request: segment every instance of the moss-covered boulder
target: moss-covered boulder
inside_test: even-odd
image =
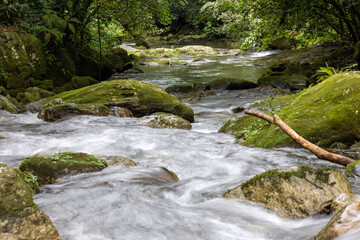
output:
[[[35,239],[39,240],[44,239],[50,239],[59,240],[61,239],[54,225],[41,209],[39,209],[33,201],[33,191],[31,187],[19,172],[11,168],[0,162],[0,239],[10,239],[14,240],[27,239]]]
[[[351,230],[358,232],[360,231],[360,202],[355,202],[345,207],[333,216],[333,217],[320,233],[317,234],[314,239],[317,240],[330,240],[335,238],[338,236],[342,235]]]
[[[46,73],[46,60],[41,41],[32,35],[13,31],[1,31],[0,36],[0,86],[3,86],[8,89],[21,88],[26,88],[31,86],[31,78],[36,78]]]
[[[134,166],[138,165],[132,160],[121,156],[105,156],[99,155],[101,156],[96,156],[101,159],[102,159],[106,162],[108,166],[115,166],[119,165],[130,166]]]
[[[9,112],[12,113],[18,113],[19,111],[19,109],[7,98],[1,95],[0,96],[0,110],[4,110]]]
[[[57,153],[50,156],[35,156],[27,158],[20,163],[19,169],[24,172],[36,176],[39,184],[47,184],[54,183],[63,177],[75,175],[81,173],[94,172],[99,171],[107,167],[106,161],[84,153],[79,153],[65,152],[63,153]]]
[[[216,93],[212,90],[207,90],[203,91],[197,92],[192,92],[184,95],[181,97],[179,98],[183,101],[190,102],[194,102],[199,101],[205,97],[216,96]]]
[[[360,164],[359,166],[360,160],[358,160],[356,161],[351,163],[346,166],[345,175],[349,177],[360,177]]]
[[[154,128],[169,128],[186,129],[190,130],[192,127],[191,123],[189,121],[182,118],[176,115],[167,113],[166,113],[159,112],[155,113],[145,117],[147,125]]]
[[[32,87],[27,89],[26,88],[25,92],[21,92],[17,94],[16,99],[19,102],[26,104],[32,102],[37,101],[44,98],[50,97],[56,94],[53,94],[55,93],[46,90],[35,87]]]
[[[305,75],[297,74],[289,74],[285,72],[273,72],[266,74],[257,80],[257,84],[260,86],[270,86],[276,88],[284,89],[288,89],[291,91],[298,91],[304,89],[306,86],[308,79]]]
[[[209,84],[209,85],[212,90],[239,90],[255,88],[258,86],[256,83],[244,80],[239,79],[227,78],[219,78],[212,81]]]
[[[178,49],[179,52],[182,53],[189,55],[199,55],[197,54],[212,55],[217,54],[216,50],[211,47],[198,45],[188,45],[190,46],[185,46]]]
[[[338,74],[309,89],[303,91],[295,96],[295,98],[287,97],[290,102],[280,110],[275,110],[278,116],[300,135],[311,142],[323,146],[328,147],[335,142],[340,142],[349,146],[360,139],[360,72],[347,72],[349,73]],[[230,130],[243,140],[244,145],[263,147],[298,146],[295,142],[277,127],[255,117],[246,116],[229,122],[225,124],[221,131],[226,132]]]
[[[302,166],[285,170],[270,170],[256,176],[250,180],[224,194],[225,198],[239,198],[265,204],[269,208],[276,210],[285,215],[296,218],[302,218],[322,212],[329,212],[332,201],[342,193],[351,193],[351,187],[349,182],[345,176],[340,172],[330,168],[318,169],[314,169],[307,166]]]
[[[122,48],[118,47],[105,52],[104,55],[104,56],[112,65],[114,69],[118,72],[122,72],[133,67],[131,58],[128,55],[127,51]]]
[[[199,92],[207,90],[210,90],[210,86],[206,84],[202,83],[179,83],[181,84],[176,84],[168,87],[164,90],[167,92],[178,97],[180,97],[186,94],[195,92]]]
[[[159,86],[153,83],[144,81],[126,80],[117,80],[93,85],[79,89],[61,93],[46,99],[42,103],[48,103],[57,98],[64,100],[63,106],[58,106],[54,105],[50,106],[45,105],[40,111],[39,118],[46,119],[47,112],[51,112],[50,115],[57,114],[53,109],[62,108],[66,110],[72,106],[83,109],[77,114],[87,114],[84,109],[100,109],[100,116],[109,115],[108,109],[115,107],[120,107],[128,109],[136,117],[142,117],[157,112],[165,112],[177,115],[191,122],[194,122],[194,114],[191,108],[187,105],[183,103],[174,96],[167,93]],[[72,115],[77,113],[70,110]]]

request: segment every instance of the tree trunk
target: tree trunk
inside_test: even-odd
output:
[[[265,114],[258,111],[245,110],[244,113],[250,115],[260,118],[279,127],[289,136],[303,147],[313,153],[320,159],[326,160],[335,163],[345,166],[355,161],[355,160],[352,159],[348,157],[332,153],[327,151],[308,141],[299,135],[276,115],[270,116]]]

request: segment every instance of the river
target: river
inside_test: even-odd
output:
[[[304,164],[316,167],[332,166],[338,168],[330,163],[319,160],[304,150],[290,148],[269,150],[245,147],[234,143],[234,137],[216,132],[227,120],[234,116],[230,109],[239,106],[247,106],[252,102],[270,96],[269,92],[254,89],[239,91],[218,91],[216,96],[207,97],[198,102],[189,103],[194,110],[196,120],[192,130],[164,129],[155,129],[144,126],[140,119],[108,117],[79,116],[52,123],[48,123],[37,119],[36,114],[28,113],[16,115],[0,112],[0,134],[6,138],[0,141],[0,160],[12,167],[17,167],[26,156],[50,154],[62,151],[84,152],[95,155],[122,156],[132,159],[139,165],[135,167],[111,166],[100,172],[83,174],[67,178],[57,184],[41,186],[42,192],[34,197],[36,204],[44,210],[54,223],[64,240],[147,239],[169,239],[173,240],[202,239],[216,240],[227,239],[279,240],[312,239],[327,223],[332,216],[320,215],[298,220],[283,218],[259,204],[243,200],[231,200],[222,198],[223,193],[256,175],[267,170],[277,168],[287,168]],[[145,65],[140,68],[146,73],[129,76],[135,79],[152,81],[164,87],[183,82],[208,82],[217,77],[232,77],[255,81],[265,69],[270,52],[250,54],[246,56],[217,56],[205,57],[205,61],[192,63],[192,57],[186,56],[179,60],[188,62],[188,66]],[[163,171],[162,166],[176,173],[180,179],[178,182],[152,181],[153,178]],[[358,232],[341,239],[358,239]]]

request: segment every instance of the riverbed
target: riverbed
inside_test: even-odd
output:
[[[24,158],[34,155],[43,155],[66,151],[83,152],[96,155],[121,156],[131,159],[137,163],[137,167],[111,166],[100,172],[83,174],[67,178],[58,183],[41,187],[42,192],[34,197],[35,202],[50,217],[64,240],[107,239],[211,239],[215,240],[228,239],[290,239],[312,239],[327,223],[332,216],[326,215],[319,215],[299,220],[284,218],[269,210],[262,205],[243,200],[231,200],[222,198],[222,194],[258,174],[267,170],[277,168],[288,168],[305,164],[314,167],[332,166],[343,171],[341,167],[317,159],[311,154],[302,149],[287,148],[270,150],[245,147],[234,143],[234,137],[216,132],[230,118],[236,116],[231,110],[238,106],[247,107],[253,102],[270,96],[270,92],[253,89],[238,91],[218,91],[216,96],[207,97],[197,102],[188,103],[195,111],[195,121],[192,130],[166,129],[150,128],[144,125],[140,119],[130,118],[82,116],[72,117],[53,123],[45,122],[37,118],[36,114],[26,113],[16,115],[0,111],[0,135],[6,138],[0,140],[0,160],[12,167],[17,167]],[[147,62],[148,65],[139,66],[145,73],[121,77],[154,82],[165,88],[174,84],[186,82],[209,82],[219,77],[229,77],[254,81],[266,70],[271,52],[243,55],[206,56],[204,61],[192,62],[193,56],[182,56],[178,61],[186,61],[188,65],[170,66]],[[179,181],[175,182],[151,180],[163,171],[162,166],[177,174]],[[353,233],[342,239],[358,239],[358,233]]]

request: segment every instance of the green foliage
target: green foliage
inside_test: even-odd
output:
[[[38,177],[32,174],[30,172],[24,179],[25,182],[28,183],[33,183],[31,184],[37,183],[38,178],[36,178]]]

